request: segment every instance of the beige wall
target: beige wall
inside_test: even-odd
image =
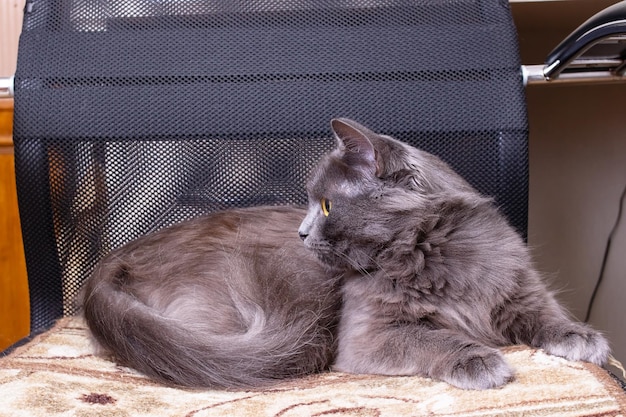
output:
[[[0,77],[6,77],[11,76],[15,73],[18,41],[21,28],[22,17],[25,0],[0,0]]]
[[[561,292],[559,296],[577,318],[584,319],[588,302],[599,274],[607,239],[617,217],[619,198],[626,183],[626,119],[625,115],[626,84],[616,85],[569,86],[535,86],[527,89],[530,130],[530,168],[529,241],[538,267],[547,274]],[[626,362],[626,329],[623,298],[626,294],[626,212],[615,236],[608,259],[603,282],[595,302],[590,321],[595,327],[605,332],[611,341],[617,358]]]

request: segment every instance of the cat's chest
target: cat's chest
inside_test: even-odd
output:
[[[458,316],[458,310],[467,308],[460,291],[456,291],[447,285],[436,286],[429,282],[421,282],[417,281],[409,283],[397,281],[386,277],[381,277],[374,274],[366,275],[355,273],[346,278],[343,293],[344,301],[356,302],[377,315],[419,320],[425,317],[433,317],[443,314],[449,317]]]
[[[411,323],[422,324],[426,323],[437,328],[455,329],[470,334],[491,334],[489,322],[489,312],[486,306],[471,302],[471,297],[463,299],[444,292],[434,293],[426,290],[421,291],[414,288],[410,288],[378,282],[370,277],[357,276],[345,281],[343,293],[343,314],[352,317],[363,317],[366,322],[370,320],[380,323],[392,324],[397,323]]]

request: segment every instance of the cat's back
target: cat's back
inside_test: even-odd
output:
[[[189,220],[141,237],[113,251],[102,260],[101,265],[116,264],[116,270],[124,272],[123,288],[146,305],[171,316],[196,315],[198,306],[205,305],[209,299],[215,312],[221,306],[233,306],[233,299],[239,294],[244,297],[257,297],[261,295],[279,294],[285,298],[301,298],[297,294],[309,294],[321,285],[332,281],[331,277],[313,255],[303,247],[297,233],[298,227],[306,211],[297,207],[269,207],[265,206],[221,211]],[[96,271],[89,284],[94,285],[99,280],[110,280],[112,275]]]
[[[111,252],[109,258],[123,259],[129,264],[136,267],[140,266],[162,268],[163,276],[171,268],[184,265],[186,271],[190,272],[196,268],[202,268],[209,264],[219,263],[222,257],[250,256],[279,251],[292,251],[305,254],[297,234],[297,229],[305,214],[305,210],[298,207],[262,207],[224,210],[188,220],[143,236]]]
[[[120,252],[136,251],[149,245],[176,246],[191,249],[195,246],[208,245],[226,249],[233,247],[250,246],[272,242],[279,244],[298,241],[297,228],[307,212],[302,207],[282,206],[260,206],[254,207],[224,210],[194,218],[148,234],[125,245]]]

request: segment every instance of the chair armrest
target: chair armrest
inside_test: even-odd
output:
[[[622,75],[625,68],[623,64],[624,59],[623,50],[626,50],[626,0],[624,0],[601,11],[590,18],[582,24],[566,38],[548,55],[543,72],[546,79],[556,78],[562,72],[575,60],[597,44],[608,41],[614,45],[613,51],[621,48],[622,52],[618,51],[618,55],[612,64],[605,59],[604,64],[612,65],[612,70]],[[588,62],[586,66],[596,65]]]

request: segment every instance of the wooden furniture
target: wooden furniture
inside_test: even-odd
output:
[[[29,324],[29,297],[25,263],[16,195],[12,136],[13,108],[13,100],[3,98],[0,102],[0,352],[4,349],[30,333]]]

